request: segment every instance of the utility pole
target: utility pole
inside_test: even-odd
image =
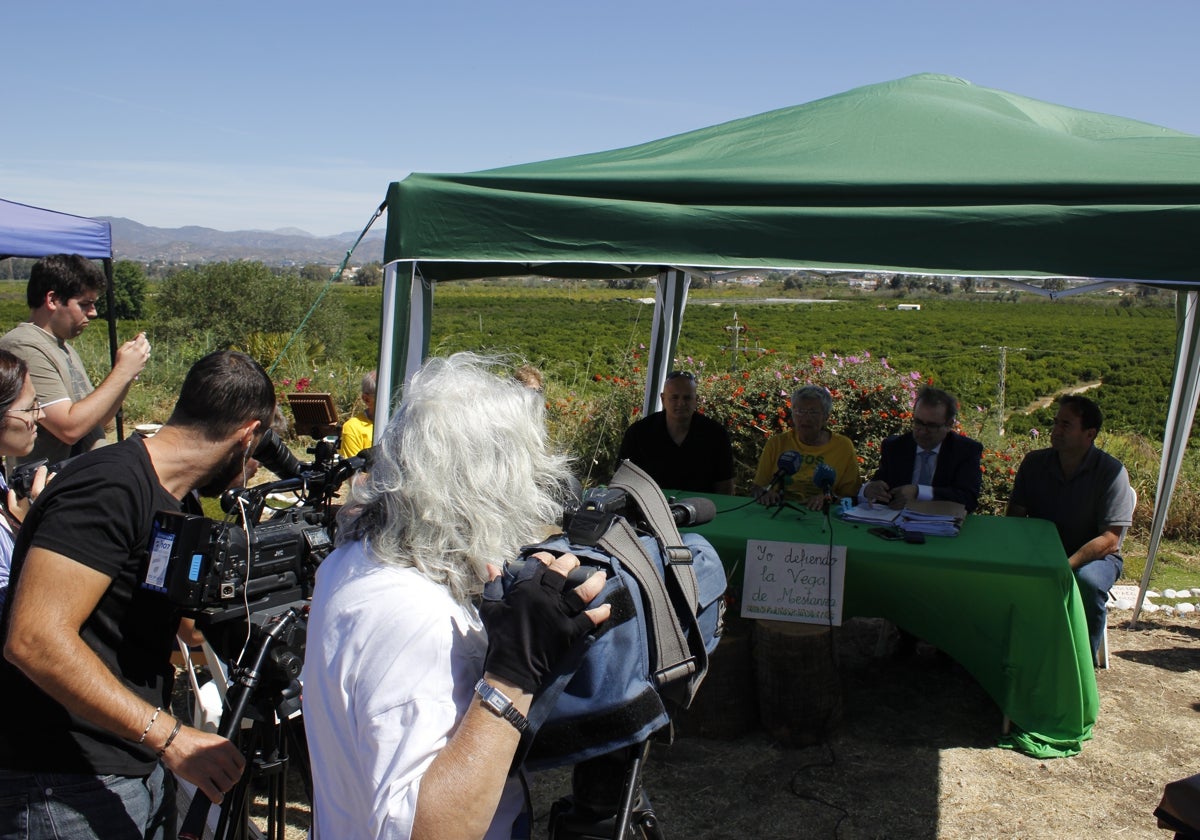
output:
[[[742,335],[746,330],[745,326],[740,324],[736,310],[733,316],[733,324],[723,327],[730,334],[732,346],[721,346],[721,350],[732,351],[731,371],[737,372],[738,366],[739,354],[753,352],[761,356],[766,350],[760,347],[756,338],[754,347],[743,346]]]
[[[999,351],[998,388],[998,434],[1004,437],[1006,386],[1006,368],[1007,352],[1011,349],[1015,352],[1022,352],[1027,348],[1011,348],[1002,345],[997,347],[981,345],[981,349]]]
[[[732,325],[727,325],[723,328],[731,335],[732,347],[725,346],[720,349],[726,350],[732,350],[731,370],[736,372],[738,365],[739,352],[741,352],[740,343],[741,333],[745,331],[745,327],[739,323],[738,315],[735,310]]]

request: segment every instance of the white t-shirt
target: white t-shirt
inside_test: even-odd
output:
[[[421,778],[473,702],[475,682],[483,675],[487,641],[476,610],[456,603],[444,587],[431,582],[415,569],[384,565],[366,555],[360,542],[338,547],[319,567],[309,619],[303,674],[303,714],[312,764],[315,804],[315,839],[332,840],[355,837],[408,838],[411,834]],[[509,779],[487,838],[507,838],[525,800],[519,781]]]

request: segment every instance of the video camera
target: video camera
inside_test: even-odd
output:
[[[332,550],[336,518],[332,500],[343,482],[370,463],[369,451],[351,458],[339,458],[328,439],[308,450],[317,456],[312,464],[302,464],[269,430],[252,455],[274,473],[288,475],[278,481],[224,492],[220,504],[229,517],[222,521],[175,511],[160,511],[155,516],[149,563],[143,586],[163,593],[176,606],[192,616],[224,657],[221,627],[227,623],[244,635],[244,620],[258,625],[282,608],[311,596],[317,566]],[[295,494],[290,506],[261,519],[269,501]]]
[[[570,503],[564,507],[562,522],[563,531],[570,542],[581,545],[594,546],[607,530],[615,517],[622,516],[639,530],[645,530],[645,519],[634,500],[623,489],[608,487],[597,487],[583,492],[577,503]],[[688,527],[711,522],[716,512],[714,502],[704,497],[668,499],[670,511],[677,527]]]
[[[50,465],[45,458],[23,463],[14,469],[8,479],[9,486],[16,494],[18,498],[28,498],[32,491],[32,486],[36,471],[40,466],[47,465],[47,477],[53,476],[59,472],[77,456],[73,456]]]

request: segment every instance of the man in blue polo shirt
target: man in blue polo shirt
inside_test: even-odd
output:
[[[1124,569],[1119,547],[1126,528],[1131,524],[1135,497],[1122,462],[1093,445],[1102,423],[1102,414],[1096,403],[1085,397],[1074,395],[1061,398],[1051,434],[1051,447],[1028,453],[1017,472],[1007,512],[1009,516],[1027,516],[1053,520],[1076,578],[1087,618],[1091,648],[1094,655],[1101,643],[1106,620],[1107,594]]]

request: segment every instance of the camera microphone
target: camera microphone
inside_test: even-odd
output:
[[[687,527],[705,524],[712,521],[716,514],[716,507],[712,500],[701,497],[692,497],[670,501],[669,508],[677,527]]]
[[[822,491],[827,498],[831,496],[832,490],[836,480],[836,473],[835,469],[826,463],[822,463],[815,468],[812,479],[815,486]]]

